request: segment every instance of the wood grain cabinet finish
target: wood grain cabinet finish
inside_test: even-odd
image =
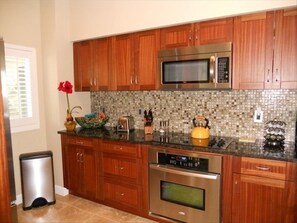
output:
[[[89,138],[73,137],[68,137],[62,136],[62,142],[64,139],[63,148],[62,146],[63,161],[64,186],[69,189],[70,193],[82,196],[90,199],[94,199],[96,195],[96,157],[94,149],[93,139]]]
[[[159,39],[159,30],[151,30],[149,31],[139,32],[130,34],[117,36],[113,38],[113,62],[114,74],[116,81],[116,90],[156,90],[156,83],[155,83],[157,67],[157,53],[159,49],[160,44]]]
[[[112,58],[111,37],[107,38],[102,38],[90,41],[92,42],[93,60],[93,71],[92,80],[90,81],[91,85],[91,91],[100,91],[115,90],[114,77],[113,79],[112,72]]]
[[[296,219],[297,183],[288,178],[289,172],[296,172],[295,166],[288,166],[286,162],[248,158],[241,158],[237,157],[234,165],[232,203],[232,222],[238,222],[247,223],[251,222],[258,223],[277,223],[281,222],[288,223],[294,223]]]
[[[233,61],[234,69],[233,76],[233,89],[296,89],[297,85],[297,70],[296,66],[297,54],[297,9],[282,10],[264,13],[254,14],[236,17],[234,20],[234,30]]]
[[[140,145],[135,144],[106,141],[103,140],[101,145],[102,153],[101,164],[102,162],[101,176],[103,184],[103,199],[105,203],[114,207],[124,210],[129,211],[133,213],[142,214],[144,201],[142,195],[143,188],[142,173],[141,174],[142,166],[142,153],[140,149]]]
[[[173,48],[190,46],[199,45],[219,43],[226,42],[232,42],[233,36],[233,18],[226,18],[222,19],[214,20],[209,21],[182,25],[164,28],[161,29],[161,49],[168,48]]]
[[[93,74],[93,61],[92,48],[91,41],[82,41],[80,42],[76,42],[73,44],[74,68],[74,87],[75,91],[90,91],[91,89],[91,82]]]

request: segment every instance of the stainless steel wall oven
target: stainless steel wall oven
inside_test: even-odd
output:
[[[179,152],[175,153],[169,152],[164,149],[151,148],[149,152],[149,210],[151,216],[169,219],[174,222],[209,223],[220,223],[220,206],[221,172],[222,158],[219,156],[211,155],[197,154],[192,152],[184,153]]]

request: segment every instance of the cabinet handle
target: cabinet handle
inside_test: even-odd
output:
[[[97,86],[97,78],[94,78],[94,86]]]
[[[121,196],[124,196],[126,194],[124,193],[120,193]]]
[[[123,170],[124,168],[125,167],[120,167],[120,170]]]
[[[190,30],[189,35],[189,40],[191,43],[192,39],[192,32]]]
[[[267,73],[267,77],[268,77],[266,81],[268,84],[270,82],[269,77],[270,69],[268,69]]]
[[[131,76],[130,83],[133,84],[133,76]]]
[[[233,183],[236,185],[239,183],[236,181]]]
[[[278,82],[278,69],[276,69],[275,82]]]
[[[84,158],[82,153],[80,153],[80,162],[83,162],[84,161],[83,157]]]
[[[76,141],[76,144],[81,145],[85,144],[84,143],[83,141]]]
[[[270,167],[266,167],[256,166],[256,169],[264,171],[266,171],[270,170]]]
[[[81,155],[77,152],[76,154],[77,162],[80,162],[79,155]]]
[[[138,84],[138,78],[136,74],[135,77],[135,84]]]

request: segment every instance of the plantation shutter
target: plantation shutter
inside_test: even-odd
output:
[[[11,120],[24,118],[28,118],[32,117],[32,109],[31,86],[30,63],[30,59],[22,55],[22,57],[8,56],[5,57],[6,65],[6,73],[8,93],[8,103],[10,118]]]

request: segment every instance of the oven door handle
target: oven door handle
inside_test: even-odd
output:
[[[160,171],[161,171],[169,173],[177,174],[181,175],[194,177],[199,178],[209,179],[212,180],[216,180],[219,178],[219,174],[205,173],[206,172],[196,171],[192,171],[184,169],[181,170],[180,168],[170,167],[158,164],[150,164],[150,169],[154,169]]]

